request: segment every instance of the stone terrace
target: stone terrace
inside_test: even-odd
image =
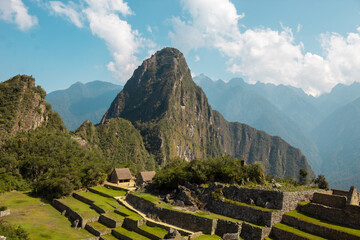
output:
[[[360,215],[359,196],[355,187],[351,187],[349,191],[337,190],[333,190],[321,193],[314,193],[314,196],[311,202],[299,204],[297,209],[284,214],[281,223],[274,225],[271,232],[271,236],[279,240],[284,239],[322,239],[347,240],[360,239]]]

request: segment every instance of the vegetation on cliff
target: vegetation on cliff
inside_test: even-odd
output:
[[[128,121],[124,119],[118,118],[116,119],[109,119],[103,124],[95,126],[89,121],[84,122],[77,130],[75,134],[77,136],[84,140],[87,147],[103,155],[107,160],[107,164],[108,164],[114,167],[127,167],[131,169],[133,173],[145,170],[153,170],[157,167],[153,157],[146,150],[141,136],[138,130]]]
[[[224,156],[222,157],[217,157],[205,159],[194,159],[189,162],[185,162],[179,158],[173,160],[156,174],[153,180],[153,186],[158,189],[176,189],[179,185],[183,185],[187,182],[199,184],[203,184],[213,182],[232,183],[243,184],[247,182],[262,183],[265,181],[265,176],[263,167],[259,162],[245,166],[243,161],[229,156]]]
[[[45,91],[39,87],[35,87],[35,80],[31,77],[22,74],[0,84],[1,107],[2,111],[2,119],[7,119],[0,124],[0,128],[3,133],[0,146],[0,192],[14,190],[32,189],[34,193],[50,198],[57,197],[71,193],[75,189],[95,185],[105,180],[110,167],[103,157],[95,151],[83,148],[67,133],[62,121],[58,114],[52,111],[50,105],[45,102]]]

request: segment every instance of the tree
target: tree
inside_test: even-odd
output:
[[[320,174],[315,180],[314,183],[317,184],[319,185],[317,186],[321,189],[329,190],[327,189],[329,189],[329,185],[325,177],[325,176]]]
[[[300,183],[301,185],[305,185],[307,180],[306,178],[308,174],[308,172],[304,169],[303,168],[299,170],[300,179]]]

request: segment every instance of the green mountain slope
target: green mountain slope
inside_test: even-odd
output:
[[[321,159],[315,143],[303,129],[282,111],[271,102],[277,98],[273,97],[266,98],[269,94],[263,93],[261,89],[257,89],[260,85],[251,85],[246,83],[241,79],[233,79],[227,83],[220,80],[215,82],[203,75],[193,78],[205,92],[212,107],[222,113],[227,120],[232,121],[238,121],[249,125],[275,136],[279,136],[292,145],[300,149],[304,154],[312,167],[316,172],[320,172]],[[262,88],[268,87],[273,88],[273,86],[267,85],[261,85]],[[278,106],[283,104],[277,103]]]
[[[227,122],[220,113],[212,110],[202,89],[193,82],[190,71],[182,54],[178,50],[171,48],[165,48],[143,62],[124,87],[123,91],[119,93],[102,119],[101,124],[105,124],[108,119],[121,117],[130,120],[139,131],[143,137],[147,150],[154,155],[160,164],[165,164],[167,160],[179,156],[184,159],[203,158],[207,156],[216,156],[225,154],[244,159],[250,163],[261,161],[264,165],[268,174],[272,174],[281,177],[288,176],[297,177],[300,168],[305,168],[313,175],[312,171],[305,158],[298,149],[294,148],[278,137],[272,137],[265,133],[244,124]]]
[[[124,119],[119,118],[115,119],[109,119],[103,124],[95,126],[89,121],[84,122],[76,131],[76,136],[81,138],[80,143],[88,148],[90,148],[101,152],[103,156],[107,159],[107,163],[114,167],[129,167],[134,173],[145,170],[153,170],[156,166],[154,159],[146,150],[141,136],[138,130],[128,121]]]
[[[106,82],[100,81],[94,81],[85,84],[78,82],[69,87],[68,89],[55,91],[48,94],[45,100],[52,105],[54,110],[59,113],[66,126],[69,130],[76,130],[84,121],[88,120],[96,124],[100,121],[102,117],[117,94],[123,88],[121,86]]]
[[[36,193],[49,198],[58,197],[70,193],[76,189],[100,183],[105,179],[110,167],[99,153],[84,148],[68,134],[60,117],[51,110],[51,106],[45,102],[45,92],[40,86],[36,87],[34,78],[24,75],[19,75],[0,84],[0,94],[1,98],[0,107],[2,111],[0,128],[2,132],[1,136],[0,157],[0,192],[12,190],[18,190],[31,189]]]

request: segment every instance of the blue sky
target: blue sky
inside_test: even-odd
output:
[[[184,53],[190,68],[194,75],[202,73],[214,79],[228,80],[234,77],[242,77],[249,83],[261,82],[277,84],[284,84],[302,88],[306,92],[315,96],[329,91],[338,83],[349,84],[360,79],[360,0],[319,0],[315,1],[305,0],[232,0],[106,0],[53,1],[37,0],[0,0],[0,81],[6,80],[17,74],[33,75],[39,84],[48,92],[66,88],[77,81],[84,82],[103,80],[123,85],[138,65],[146,58],[156,51],[166,46],[176,47]]]

